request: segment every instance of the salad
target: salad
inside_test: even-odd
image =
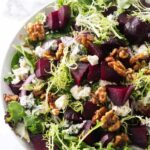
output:
[[[33,144],[35,150],[133,150],[138,147],[145,149],[150,149],[149,135],[150,131],[150,39],[150,4],[149,0],[59,0],[52,6],[54,11],[47,13],[41,12],[35,16],[33,20],[26,25],[26,34],[21,36],[23,41],[18,45],[12,45],[16,52],[13,57],[10,65],[11,69],[4,79],[12,91],[12,93],[4,93],[4,100],[7,106],[5,120],[14,131],[18,135],[29,143]]]

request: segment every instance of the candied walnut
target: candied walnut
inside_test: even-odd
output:
[[[126,144],[128,141],[129,143],[129,138],[127,134],[123,133],[119,135],[116,135],[113,142],[114,146],[122,146]]]
[[[62,57],[60,56],[64,56],[63,55],[64,44],[62,43],[60,43],[58,47],[58,49],[56,53],[56,59],[58,60]]]
[[[145,60],[149,58],[149,55],[145,55],[144,53],[139,53],[141,54],[138,54],[134,56],[131,58],[130,59],[130,64],[132,65],[140,61]]]
[[[133,68],[136,72],[137,71],[142,68],[146,66],[147,64],[145,60],[142,60],[141,62],[137,61],[134,65]]]
[[[78,42],[86,47],[88,47],[89,43],[93,42],[94,40],[94,36],[92,34],[86,33],[80,33],[76,38],[77,42]]]
[[[56,108],[52,109],[51,113],[55,116],[58,116],[60,112],[60,110]]]
[[[116,47],[110,54],[110,56],[117,58],[120,58],[125,59],[129,57],[128,48],[126,47],[121,47],[117,49]]]
[[[34,23],[30,23],[27,25],[27,29],[26,29],[29,36],[29,39],[33,41],[42,40],[45,38],[45,32],[44,25],[38,22]]]
[[[102,107],[98,110],[94,113],[96,114],[92,117],[92,121],[94,125],[98,119],[100,121],[103,115],[105,115],[106,111],[107,113],[107,108],[103,106],[104,107]]]
[[[100,103],[105,103],[107,99],[107,96],[106,87],[102,87],[98,88],[99,89],[95,92],[96,98],[97,96]]]
[[[145,75],[150,75],[150,69],[146,69],[144,72]]]
[[[109,56],[105,58],[106,62],[112,62],[116,60],[111,56]]]
[[[115,70],[118,74],[124,77],[126,76],[126,72],[127,70],[123,64],[119,61],[118,60],[116,61],[108,62],[108,66],[109,66]]]
[[[113,112],[113,110],[108,111],[110,112],[106,112],[106,114],[101,118],[101,122],[103,123],[102,127],[105,129],[106,129],[111,132],[117,131],[120,127],[121,125],[121,123],[118,116]]]
[[[18,101],[19,100],[19,96],[17,95],[12,95],[4,94],[4,98],[5,102]]]
[[[134,80],[136,76],[134,70],[132,68],[128,68],[126,73],[127,75],[126,74],[126,79],[127,81],[131,81]]]

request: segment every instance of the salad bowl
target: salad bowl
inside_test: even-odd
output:
[[[112,1],[106,0],[72,0],[59,0],[56,2],[51,2],[28,19],[22,28],[18,32],[11,43],[4,60],[1,81],[1,89],[2,103],[5,113],[4,117],[6,122],[14,131],[14,138],[19,142],[23,149],[32,150],[106,150],[139,150],[149,150],[150,146],[149,140],[150,114],[150,18],[150,3],[145,0],[138,0],[126,1],[116,0]]]

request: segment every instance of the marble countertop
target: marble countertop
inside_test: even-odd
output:
[[[13,38],[17,32],[21,27],[27,18],[35,12],[53,0],[1,0],[0,9],[0,72],[2,67],[4,57],[5,57],[6,52]],[[0,108],[0,144],[1,148],[0,149],[11,150],[26,150],[20,146],[18,142],[14,140],[14,135],[10,128],[5,124],[4,119],[4,109],[5,108]],[[0,107],[2,107],[2,105],[0,105]],[[0,76],[1,78],[1,74]]]

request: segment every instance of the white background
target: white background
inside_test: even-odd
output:
[[[0,3],[0,74],[0,78],[2,73],[1,70],[2,66],[5,55],[10,44],[10,43],[17,32],[21,27],[27,18],[39,9],[46,5],[47,4],[53,0],[1,0]],[[0,99],[0,149],[3,150],[25,150],[25,148],[21,147],[21,144],[14,138],[14,134],[13,133],[8,125],[6,125],[3,118],[4,118],[4,109],[2,105],[2,103],[3,99]],[[0,89],[1,91],[1,86]]]

